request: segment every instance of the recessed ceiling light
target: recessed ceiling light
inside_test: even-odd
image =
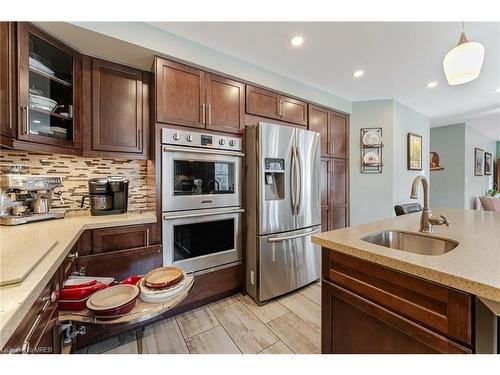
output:
[[[496,89],[493,91],[496,93],[500,93],[500,87]]]
[[[352,75],[353,77],[358,78],[364,75],[364,71],[363,70],[359,70],[352,73]]]
[[[298,46],[302,45],[304,41],[303,37],[299,36],[294,36],[290,41],[290,43],[294,46]]]
[[[433,81],[428,83],[427,82],[426,87],[431,88],[433,88],[437,86],[438,84],[437,82]]]

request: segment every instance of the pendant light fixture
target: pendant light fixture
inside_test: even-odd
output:
[[[484,58],[484,49],[483,45],[477,42],[472,42],[467,39],[464,30],[464,24],[462,21],[462,32],[458,44],[453,49],[448,52],[443,61],[443,68],[449,85],[460,85],[472,81],[478,77],[481,70]]]

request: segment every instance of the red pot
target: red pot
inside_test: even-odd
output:
[[[119,283],[121,284],[125,284],[136,285],[139,280],[142,279],[143,276],[137,275],[133,275],[135,276],[130,276]]]
[[[98,282],[95,280],[89,280],[91,281],[87,281],[75,284],[65,285],[64,284],[64,289],[70,289],[81,288],[95,285]]]
[[[59,298],[62,300],[79,300],[88,298],[89,296],[97,291],[109,286],[100,282],[93,285],[77,288],[73,287],[69,289],[65,287],[59,292]]]
[[[59,310],[66,311],[81,311],[85,309],[86,307],[86,303],[90,295],[89,296],[83,299],[77,300],[59,300],[58,302]]]

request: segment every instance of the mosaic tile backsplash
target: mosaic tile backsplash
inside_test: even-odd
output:
[[[129,181],[128,210],[134,212],[155,209],[154,169],[151,161],[104,158],[88,158],[77,156],[58,154],[46,154],[30,152],[9,150],[0,150],[0,164],[21,164],[30,166],[30,174],[39,175],[54,175],[62,177],[64,186],[54,190],[61,191],[64,201],[63,205],[58,198],[54,197],[53,202],[53,208],[65,208],[69,211],[81,211],[90,209],[87,204],[81,209],[80,204],[82,195],[88,192],[88,179],[113,175],[118,176],[125,176]]]

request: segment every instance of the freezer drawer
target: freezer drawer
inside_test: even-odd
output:
[[[259,250],[259,271],[258,275],[259,279],[257,298],[261,302],[286,293],[315,281],[320,278],[320,265],[321,253],[320,246],[313,244],[310,237],[321,230],[321,225],[308,228],[274,235],[262,236],[258,238]]]

